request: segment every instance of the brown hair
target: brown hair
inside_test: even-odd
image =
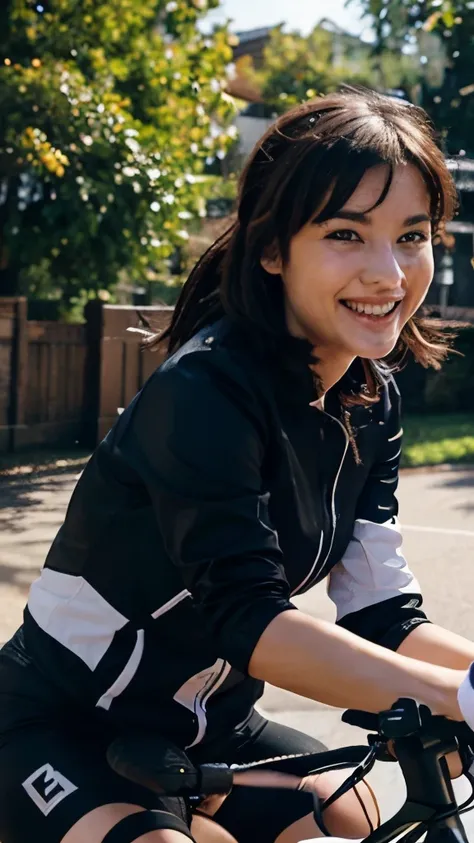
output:
[[[200,329],[226,314],[257,335],[268,345],[278,344],[285,335],[283,285],[261,267],[260,259],[265,249],[276,245],[284,263],[289,259],[290,241],[315,214],[324,196],[330,196],[314,222],[330,219],[347,202],[367,170],[378,164],[388,165],[387,182],[374,208],[383,202],[390,188],[395,166],[408,161],[418,168],[428,189],[434,236],[455,213],[457,201],[455,187],[427,115],[421,108],[365,89],[345,87],[342,91],[324,96],[297,106],[279,118],[267,131],[253,150],[241,175],[236,220],[197,262],[182,290],[169,327],[160,337],[152,337],[147,344],[152,346],[167,340],[169,354],[176,350]],[[421,365],[439,368],[449,349],[449,338],[421,317],[412,317],[404,328],[397,347],[390,357],[390,367],[395,369],[410,351]],[[378,367],[376,363],[364,361],[369,390],[365,397],[375,399]]]

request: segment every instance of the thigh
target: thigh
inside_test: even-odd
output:
[[[259,843],[273,843],[282,831],[313,812],[314,803],[312,794],[307,792],[266,788],[235,787],[214,816],[215,820],[239,841],[251,839],[257,828]],[[291,728],[269,721],[258,716],[253,719],[248,738],[235,750],[230,749],[231,757],[225,757],[227,763],[245,763],[301,753],[322,753],[327,749],[320,741]],[[300,765],[295,764],[295,774],[300,775]],[[291,762],[285,771],[291,772]]]
[[[238,747],[235,753],[231,750],[233,757],[233,763],[243,763],[285,756],[309,753],[322,753],[327,751],[327,746],[317,739],[295,729],[267,719],[256,713],[249,722],[249,734]]]
[[[84,728],[79,736],[59,727],[39,723],[12,732],[2,739],[0,746],[0,840],[4,843],[20,843],[37,840],[59,843],[75,823],[94,809],[114,803],[140,806],[146,809],[166,811],[182,819],[189,828],[190,816],[184,800],[158,797],[150,791],[126,780],[113,772],[107,763],[104,746],[100,741],[84,738]]]

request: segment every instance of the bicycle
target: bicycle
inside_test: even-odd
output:
[[[399,843],[414,843],[427,831],[427,843],[469,843],[460,815],[474,807],[474,778],[469,769],[474,759],[474,733],[467,725],[433,715],[427,707],[408,699],[399,699],[392,708],[377,715],[349,710],[342,715],[342,721],[368,731],[369,752],[366,746],[354,746],[322,753],[287,756],[243,765],[205,764],[194,766],[183,751],[163,739],[140,733],[121,736],[110,745],[107,756],[110,765],[117,773],[162,795],[186,796],[197,803],[204,797],[228,793],[233,786],[252,786],[249,774],[254,774],[261,766],[284,774],[288,765],[295,774],[295,762],[299,762],[296,774],[302,777],[312,774],[355,767],[343,784],[322,804],[315,799],[315,817],[323,832],[328,833],[324,825],[324,811],[369,773],[377,760],[399,764],[406,783],[407,797],[403,806],[393,817],[374,829],[369,820],[371,832],[363,843],[388,843],[403,834]],[[472,795],[459,807],[454,794],[446,759],[447,755],[456,750],[460,753],[464,772],[472,787]]]

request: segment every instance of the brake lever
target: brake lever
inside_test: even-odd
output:
[[[393,739],[419,732],[432,716],[428,707],[408,698],[400,698],[391,708],[377,714],[356,710],[348,710],[344,712],[341,719],[344,722],[368,731],[376,731],[382,738]]]
[[[344,711],[341,717],[341,721],[349,725],[361,728],[362,729],[367,732],[371,732],[375,731],[378,732],[379,723],[377,714],[367,712],[360,710],[347,709],[349,710]]]

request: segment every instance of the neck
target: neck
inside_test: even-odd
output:
[[[321,348],[315,347],[313,352],[318,361],[311,368],[321,381],[323,391],[318,396],[318,402],[322,399],[324,404],[324,397],[329,390],[337,383],[338,383],[351,366],[355,358],[339,357],[333,354],[325,356]]]

